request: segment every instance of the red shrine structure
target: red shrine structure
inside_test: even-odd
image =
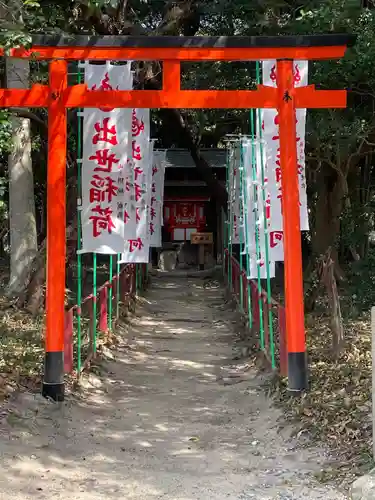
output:
[[[221,215],[221,207],[217,207],[205,182],[201,180],[190,154],[187,150],[176,148],[167,149],[166,162],[166,168],[164,192],[164,214],[163,242],[186,243],[190,242],[190,236],[195,232],[211,231],[216,233],[216,247],[221,249],[221,228],[222,224]],[[213,174],[225,189],[226,173],[227,153],[225,149],[209,148],[201,148],[200,153],[210,166]]]
[[[49,85],[34,84],[30,89],[0,89],[0,107],[44,107],[48,109],[47,240],[47,283],[46,306],[45,363],[43,394],[56,400],[64,399],[64,328],[66,233],[66,194],[67,108],[123,107],[132,108],[277,108],[279,113],[280,153],[282,177],[284,247],[285,263],[285,297],[288,364],[288,384],[291,391],[301,392],[307,388],[307,365],[305,337],[298,179],[297,169],[295,108],[342,108],[346,106],[346,90],[317,91],[313,85],[296,89],[293,80],[293,59],[319,60],[340,58],[344,56],[347,47],[354,44],[356,38],[347,34],[316,35],[275,37],[258,36],[244,37],[169,37],[85,36],[79,35],[33,36],[31,48],[15,48],[10,51],[10,57],[25,58],[49,61]],[[277,59],[277,89],[260,85],[255,90],[181,90],[180,65],[182,61],[247,61]],[[68,61],[84,60],[157,60],[163,63],[163,90],[139,90],[123,91],[89,90],[85,84],[68,86]]]

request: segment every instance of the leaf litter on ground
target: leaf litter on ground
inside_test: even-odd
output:
[[[300,398],[292,397],[287,393],[287,380],[277,377],[273,379],[269,387],[277,403],[282,406],[287,422],[296,423],[297,434],[307,434],[312,444],[325,444],[333,458],[317,477],[322,481],[337,481],[346,486],[357,476],[365,473],[373,467],[372,448],[371,391],[372,368],[370,319],[368,314],[358,319],[345,319],[345,345],[338,359],[334,360],[331,349],[332,337],[329,325],[329,318],[323,314],[319,315],[315,314],[307,315],[307,343],[309,370],[309,390]]]
[[[0,400],[6,397],[18,387],[23,386],[33,390],[40,385],[41,374],[43,361],[43,340],[42,336],[43,328],[43,318],[34,318],[28,313],[15,307],[9,300],[0,296]]]

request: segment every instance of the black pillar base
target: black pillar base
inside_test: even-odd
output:
[[[53,401],[60,402],[64,401],[65,393],[65,384],[47,384],[43,382],[42,389],[42,396],[49,399],[52,399]]]
[[[306,352],[294,352],[292,353],[288,353],[288,391],[296,394],[297,395],[302,392],[308,389],[307,359]]]
[[[204,264],[199,264],[199,269],[200,271],[204,270]]]
[[[45,397],[59,402],[64,400],[65,387],[64,380],[64,351],[58,351],[56,352],[46,352],[45,356],[44,377],[42,389],[42,395]]]

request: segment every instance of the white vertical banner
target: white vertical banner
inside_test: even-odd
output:
[[[261,279],[271,278],[275,278],[275,261],[271,259],[269,248],[269,240],[266,236],[267,225],[265,223],[265,218],[269,221],[269,199],[268,182],[267,177],[262,178],[267,170],[265,147],[264,141],[254,140],[244,140],[242,144],[243,150],[243,187],[244,199],[246,199],[246,209],[244,203],[243,212],[243,220],[246,221],[245,226],[245,243],[246,249],[250,257],[250,272],[248,278],[253,279],[258,278],[258,271]],[[268,276],[266,261],[267,252],[266,245],[268,245]]]
[[[164,226],[164,193],[165,177],[165,173],[167,162],[166,158],[167,150],[165,150],[165,154],[164,152],[161,159],[162,171],[162,179],[160,182],[161,187],[160,198],[160,208],[161,226]]]
[[[163,222],[163,208],[164,186],[165,167],[166,159],[166,150],[154,150],[153,153],[152,178],[152,190],[150,208],[150,246],[158,248],[162,246],[162,238],[161,229]]]
[[[269,261],[269,265],[268,269],[269,277],[267,273],[267,267],[265,264],[265,260],[262,254],[260,259],[258,259],[254,256],[251,256],[250,261],[250,272],[248,276],[247,275],[248,279],[258,279],[258,268],[259,270],[259,279],[267,279],[268,277],[271,279],[275,277],[275,261]],[[257,266],[259,262],[259,267]]]
[[[152,170],[150,155],[152,151],[150,143],[150,113],[149,109],[132,109],[132,123],[131,127],[132,133],[133,187],[132,188],[135,206],[136,228],[136,232],[133,237],[123,240],[121,263],[149,263],[149,248],[150,246],[148,226],[148,211],[150,202],[151,182],[151,168]]]
[[[228,146],[229,147],[228,160],[228,201],[229,227],[230,229],[228,233],[229,238],[232,245],[233,243],[233,226],[235,218],[233,211],[234,207],[234,162],[234,147],[230,142]]]
[[[123,177],[124,207],[124,240],[128,240],[136,238],[136,207],[134,191],[134,183],[135,179],[134,168],[134,163],[132,151],[132,131],[131,120],[130,122],[129,129],[128,152],[128,160],[123,172]],[[128,109],[132,116],[133,109]]]
[[[276,261],[284,260],[283,243],[283,234],[282,205],[280,152],[279,131],[279,121],[278,114],[276,109],[262,109],[262,137],[265,141],[266,145],[268,170],[267,174],[268,178],[270,197],[270,222],[269,226],[270,234],[270,250],[272,259]],[[296,116],[297,150],[297,164],[299,180],[300,214],[300,224],[301,230],[309,230],[305,168],[305,139],[306,117],[306,109],[296,109]],[[272,60],[267,60],[262,63],[263,84],[267,86],[277,87],[277,74],[276,61]],[[307,86],[308,82],[308,61],[294,61],[294,83],[295,87]]]
[[[256,254],[256,207],[254,193],[253,168],[253,161],[255,161],[255,144],[250,140],[246,140],[242,142],[243,154],[243,192],[244,200],[243,209],[244,231],[245,248],[247,253],[251,256]]]
[[[149,161],[150,165],[147,176],[146,183],[147,189],[145,197],[145,201],[147,209],[147,234],[148,246],[151,247],[151,234],[152,230],[151,219],[151,211],[150,209],[153,197],[154,191],[153,176],[154,154],[154,144],[155,140],[151,140],[149,144]]]
[[[91,252],[105,254],[114,254],[122,252],[125,228],[124,219],[123,180],[128,158],[129,132],[131,125],[131,109],[92,109],[88,108],[83,110],[82,190],[81,211],[82,237],[82,248],[79,253]],[[85,70],[85,82],[90,90],[125,90],[132,87],[132,74],[130,70],[130,64],[113,66],[109,61],[102,65],[96,65],[86,62],[84,66]]]
[[[241,184],[240,179],[241,157],[241,150],[239,142],[233,144],[230,151],[229,166],[229,196],[232,232],[232,244],[238,244],[243,241],[242,235],[241,222]]]

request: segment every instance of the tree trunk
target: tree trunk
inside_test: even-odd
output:
[[[338,359],[344,343],[344,330],[339,297],[336,281],[334,274],[334,262],[332,261],[329,248],[325,257],[322,262],[323,271],[322,272],[322,281],[326,289],[330,309],[331,319],[332,345],[332,351],[334,359]]]
[[[19,307],[24,307],[33,315],[37,315],[41,310],[44,304],[46,271],[46,246],[47,242],[45,237],[31,267],[28,285],[20,296],[18,303]],[[69,222],[66,230],[67,252],[66,259],[68,263],[72,259],[76,252],[77,246],[77,217],[76,204],[77,202],[76,177],[72,176],[69,180],[67,188],[67,196],[68,200],[67,207],[67,217]]]
[[[25,290],[20,298],[18,305],[21,306],[25,306],[28,311],[34,316],[40,313],[44,302],[44,298],[46,274],[46,240],[44,240],[42,244],[38,255],[33,264],[35,270],[31,275],[28,286]]]
[[[199,2],[192,0],[172,0],[166,2],[161,21],[155,30],[147,32],[140,24],[132,25],[126,18],[126,3],[123,4],[120,10],[116,10],[115,15],[111,22],[103,22],[103,10],[99,8],[94,9],[90,8],[92,14],[84,16],[85,22],[81,29],[93,28],[102,35],[126,34],[131,35],[154,35],[177,36],[181,34],[188,36],[194,36],[200,28],[201,16]],[[171,134],[179,137],[181,144],[189,150],[201,178],[206,184],[213,197],[227,212],[227,195],[225,187],[216,179],[209,164],[201,154],[198,146],[194,140],[191,130],[178,109],[164,109],[163,117]],[[160,90],[161,79],[160,64],[157,65],[157,71],[152,70],[154,63],[149,63],[137,71],[137,78],[141,88]],[[89,9],[82,4],[81,8],[85,10]],[[110,26],[115,29],[112,32]]]
[[[10,237],[10,276],[8,290],[9,296],[18,296],[27,286],[32,264],[37,254],[37,230],[35,212],[34,189],[31,155],[31,136],[29,119],[12,116],[11,120],[13,133],[13,148],[8,160],[9,182],[9,215]],[[29,88],[29,61],[6,58],[6,76],[8,88]]]
[[[330,172],[328,175],[323,167],[317,181],[317,196],[315,214],[315,226],[312,233],[312,242],[313,258],[315,259],[325,254],[330,247],[331,249],[331,257],[334,263],[335,275],[340,282],[345,279],[345,275],[339,264],[338,255],[336,248],[337,239],[340,233],[340,218],[343,208],[345,194],[342,183],[335,172]]]
[[[224,210],[226,213],[227,209],[227,194],[225,186],[216,178],[210,165],[201,154],[198,146],[194,141],[191,131],[185,121],[180,111],[175,109],[165,109],[163,112],[163,118],[174,135],[178,137],[180,144],[187,148],[196,166],[199,175],[206,184],[212,196]],[[152,82],[148,85],[155,89],[155,82]]]
[[[33,263],[33,269],[28,286],[19,299],[18,304],[20,307],[24,307],[34,316],[40,313],[44,304],[46,272],[46,250],[47,240],[45,239],[41,246],[38,254]],[[77,226],[77,218],[76,215],[68,226],[66,231],[67,247],[67,254],[66,258],[67,264],[72,259],[76,252]]]
[[[171,136],[175,138],[177,143],[182,147],[184,147],[189,151],[198,171],[200,178],[205,182],[212,197],[223,208],[226,213],[227,210],[227,192],[224,184],[219,181],[214,174],[213,170],[207,160],[202,156],[198,145],[194,140],[192,132],[182,114],[180,110],[176,109],[163,109],[161,115],[166,127],[170,132]],[[147,80],[142,75],[143,82],[146,89],[158,90],[161,82],[161,75],[159,74]],[[155,72],[151,71],[152,75]]]

